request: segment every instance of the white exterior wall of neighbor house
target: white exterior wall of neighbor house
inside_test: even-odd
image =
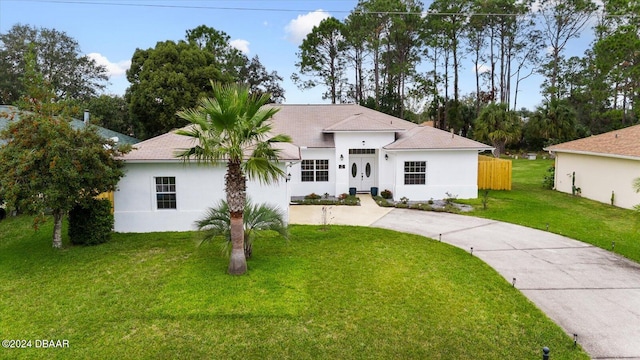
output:
[[[478,155],[476,150],[442,151],[399,151],[393,152],[395,182],[396,186],[393,192],[394,201],[405,197],[412,201],[423,201],[431,199],[443,199],[448,197],[447,193],[462,199],[477,198],[477,169]],[[404,178],[404,161],[426,161],[426,185],[405,185]]]
[[[555,185],[556,190],[572,194],[572,175],[575,171],[575,186],[581,189],[581,196],[604,203],[610,204],[612,191],[615,193],[614,206],[630,209],[640,203],[640,195],[633,190],[632,183],[633,179],[640,177],[640,161],[636,160],[608,157],[557,152],[556,156]]]
[[[125,169],[126,173],[119,183],[118,188],[114,195],[114,203],[115,231],[122,232],[190,231],[195,229],[194,222],[203,217],[207,208],[214,206],[220,200],[225,199],[224,184],[224,175],[227,169],[223,166],[201,166],[194,164],[184,164],[180,162],[170,163],[127,163]],[[267,203],[278,207],[284,212],[288,223],[288,208],[289,200],[285,179],[270,185],[262,185],[254,180],[247,183],[247,193],[253,203]],[[157,209],[155,182],[155,177],[175,177],[177,209]]]

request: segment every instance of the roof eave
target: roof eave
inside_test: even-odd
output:
[[[488,147],[463,147],[441,148],[391,148],[383,147],[384,150],[389,151],[492,151],[496,148]]]
[[[322,133],[327,133],[348,132],[356,132],[360,133],[365,132],[371,133],[371,132],[392,133],[401,132],[405,132],[408,130],[406,129],[369,129],[347,130],[340,130],[324,129],[323,128]]]
[[[640,161],[640,156],[623,155],[619,154],[601,153],[589,151],[572,150],[566,149],[556,149],[544,148],[542,149],[551,153],[567,153],[581,155],[597,156],[602,157],[622,159]]]

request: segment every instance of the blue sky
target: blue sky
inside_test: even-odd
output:
[[[321,1],[285,0],[273,1],[181,0],[0,0],[0,33],[4,33],[17,23],[60,30],[77,40],[83,54],[88,54],[109,69],[110,83],[106,92],[122,95],[128,86],[125,74],[136,48],[146,49],[151,48],[159,41],[184,39],[185,31],[203,24],[225,32],[230,36],[233,45],[245,52],[250,57],[257,55],[269,71],[275,70],[284,80],[286,103],[322,103],[322,89],[299,91],[289,78],[296,70],[296,54],[299,45],[308,32],[324,18],[330,16],[343,20],[357,4],[357,0],[325,0]],[[534,78],[522,84],[525,89],[519,94],[518,105],[531,108],[540,102],[540,78]],[[462,77],[471,80],[473,76],[472,67],[468,66],[463,70]],[[462,82],[462,94],[473,91],[473,84]]]

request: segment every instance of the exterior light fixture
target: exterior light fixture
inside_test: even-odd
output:
[[[384,156],[385,160],[386,160],[390,159],[389,158],[388,154],[385,154],[385,158]]]
[[[343,161],[344,159],[344,157],[341,153],[340,157],[340,161]]]
[[[365,146],[365,140],[362,140],[362,145]]]
[[[286,176],[286,182],[289,182],[291,179],[291,175],[289,172]]]

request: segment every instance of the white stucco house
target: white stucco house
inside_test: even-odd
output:
[[[477,198],[477,181],[478,153],[494,149],[487,145],[427,126],[422,126],[357,105],[326,105],[276,105],[281,109],[273,118],[274,134],[289,134],[294,142],[280,145],[280,165],[288,176],[277,183],[269,185],[250,182],[247,188],[248,195],[254,202],[274,204],[287,212],[291,196],[304,196],[312,193],[335,196],[352,191],[369,192],[373,188],[390,190],[396,200],[405,197],[414,200],[443,199],[448,193],[461,198]],[[192,139],[171,132],[134,145],[133,151],[124,156],[126,175],[120,182],[114,197],[115,231],[122,232],[177,231],[194,230],[193,222],[202,217],[206,209],[224,197],[224,164],[209,166],[186,163],[174,157],[175,150],[193,147]]]
[[[611,203],[613,193],[615,206],[631,209],[635,205],[640,204],[640,194],[636,193],[632,186],[633,179],[640,177],[640,124],[622,129],[547,147],[546,150],[555,155],[555,190],[571,194],[574,186],[580,189],[581,196],[605,203]]]

